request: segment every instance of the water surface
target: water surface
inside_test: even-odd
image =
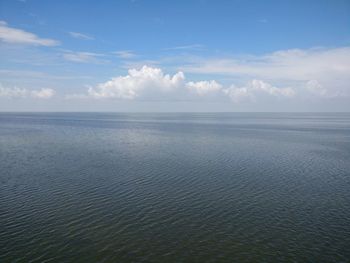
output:
[[[131,114],[101,113],[0,113],[0,262],[350,262],[350,114],[340,113],[212,113]]]

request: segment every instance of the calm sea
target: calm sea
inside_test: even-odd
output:
[[[350,262],[350,114],[332,113],[223,113],[199,114],[193,113],[145,114],[87,113],[0,113],[0,262]]]

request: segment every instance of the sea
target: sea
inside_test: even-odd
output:
[[[0,113],[0,262],[215,262],[350,262],[350,113]]]

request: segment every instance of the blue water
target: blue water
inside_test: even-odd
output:
[[[0,113],[0,262],[350,262],[350,113],[211,113],[123,114],[107,113]]]

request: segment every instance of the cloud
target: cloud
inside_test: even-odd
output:
[[[327,94],[327,90],[323,88],[317,80],[311,80],[307,82],[306,85],[307,90],[313,94],[315,94],[321,96],[326,96]]]
[[[347,97],[349,96],[349,92],[342,90],[327,89],[316,80],[310,80],[305,84],[305,88],[309,93],[311,95],[314,97],[328,98]]]
[[[53,97],[55,95],[55,91],[52,89],[46,88],[44,88],[40,90],[35,90],[31,91],[31,96],[35,98],[43,99],[47,99]]]
[[[16,88],[18,87],[10,88],[5,88],[1,86],[0,87],[0,99],[1,97],[10,98],[21,98],[26,97],[28,93],[26,89]]]
[[[0,86],[0,98],[28,98],[47,99],[51,98],[56,94],[55,90],[48,88],[43,88],[39,90],[26,90],[28,89],[13,87],[15,88],[6,88],[1,85]]]
[[[112,53],[115,54],[120,58],[124,59],[128,59],[136,57],[136,54],[133,52],[129,50],[123,50],[119,51],[116,51]]]
[[[200,50],[204,49],[204,46],[200,44],[193,44],[191,45],[186,45],[171,47],[163,49],[165,50]]]
[[[238,103],[244,101],[254,101],[255,99],[252,92],[246,87],[235,87],[233,84],[231,87],[224,90],[223,91],[224,93],[230,97],[233,102]]]
[[[105,63],[108,61],[104,60],[98,58],[100,57],[103,57],[105,55],[96,53],[88,52],[81,52],[65,51],[64,55],[63,53],[63,58],[66,60],[79,63]]]
[[[20,29],[9,27],[7,23],[4,21],[0,21],[0,41],[7,42],[5,43],[20,44],[28,45],[41,46],[56,46],[60,44],[59,41],[51,39],[41,38],[34,34]]]
[[[254,76],[271,79],[281,79],[308,80],[327,72],[332,72],[340,74],[347,74],[350,70],[350,47],[345,48],[329,49],[318,49],[302,50],[298,49],[279,51],[273,53],[260,56],[241,56],[236,58],[214,59],[200,59],[183,68],[186,72],[201,73],[212,73],[224,75],[231,75],[235,76],[239,75]]]
[[[69,32],[69,35],[74,38],[78,39],[87,40],[92,40],[96,39],[92,36],[77,32]]]
[[[222,85],[218,83],[214,80],[210,80],[212,81],[206,81],[192,82],[188,82],[186,85],[188,89],[192,91],[201,96],[205,95],[211,92],[216,92],[221,90],[222,89]]]
[[[100,84],[95,88],[90,87],[88,91],[88,95],[94,98],[111,98],[130,99],[134,99],[142,94],[145,90],[158,92],[163,93],[169,92],[179,87],[183,86],[183,82],[185,78],[183,73],[179,72],[172,76],[164,74],[161,69],[144,66],[139,70],[135,69],[131,69],[128,71],[128,75],[114,78],[109,81]]]
[[[237,87],[233,85],[228,88],[222,91],[229,96],[234,102],[239,102],[248,100],[251,101],[255,101],[263,96],[282,97],[289,98],[294,97],[296,93],[294,89],[290,88],[278,88],[268,83],[261,80],[250,80],[245,86],[241,87]]]
[[[178,68],[184,72],[200,74],[213,74],[223,76],[229,76],[237,80],[246,81],[253,79],[259,79],[284,85],[288,84],[297,87],[305,86],[306,81],[317,81],[318,85],[322,85],[322,89],[327,90],[327,96],[350,95],[350,91],[348,83],[350,82],[350,47],[343,47],[330,49],[320,48],[307,49],[307,50],[298,49],[284,50],[258,56],[248,55],[238,56],[226,58],[197,58],[187,62],[184,66]],[[310,82],[309,86],[315,86]]]
[[[20,78],[28,80],[33,79],[42,79],[49,80],[47,79],[58,80],[81,79],[91,79],[92,77],[93,76],[83,75],[75,75],[77,74],[71,75],[55,75],[49,74],[45,72],[40,71],[24,70],[1,69],[0,69],[0,76],[2,79],[13,80],[17,80],[17,78]]]
[[[180,71],[173,75],[164,74],[160,68],[156,68],[144,66],[140,69],[129,69],[127,76],[119,76],[100,84],[95,87],[89,87],[87,95],[79,94],[68,95],[67,98],[88,98],[86,97],[101,99],[114,98],[131,100],[136,99],[144,99],[165,98],[186,100],[206,97],[210,98],[212,93],[216,99],[230,99],[236,103],[248,100],[252,102],[265,97],[274,98],[291,98],[296,95],[296,91],[291,88],[279,88],[261,80],[251,80],[245,86],[239,87],[232,85],[226,88],[221,84],[214,80],[205,80],[194,82],[192,81],[186,82],[184,73]]]
[[[143,60],[124,60],[121,65],[120,67],[126,70],[128,70],[132,68],[141,68],[145,65],[147,65],[150,67],[158,67],[160,66],[160,62],[157,60],[150,60],[147,59]]]

